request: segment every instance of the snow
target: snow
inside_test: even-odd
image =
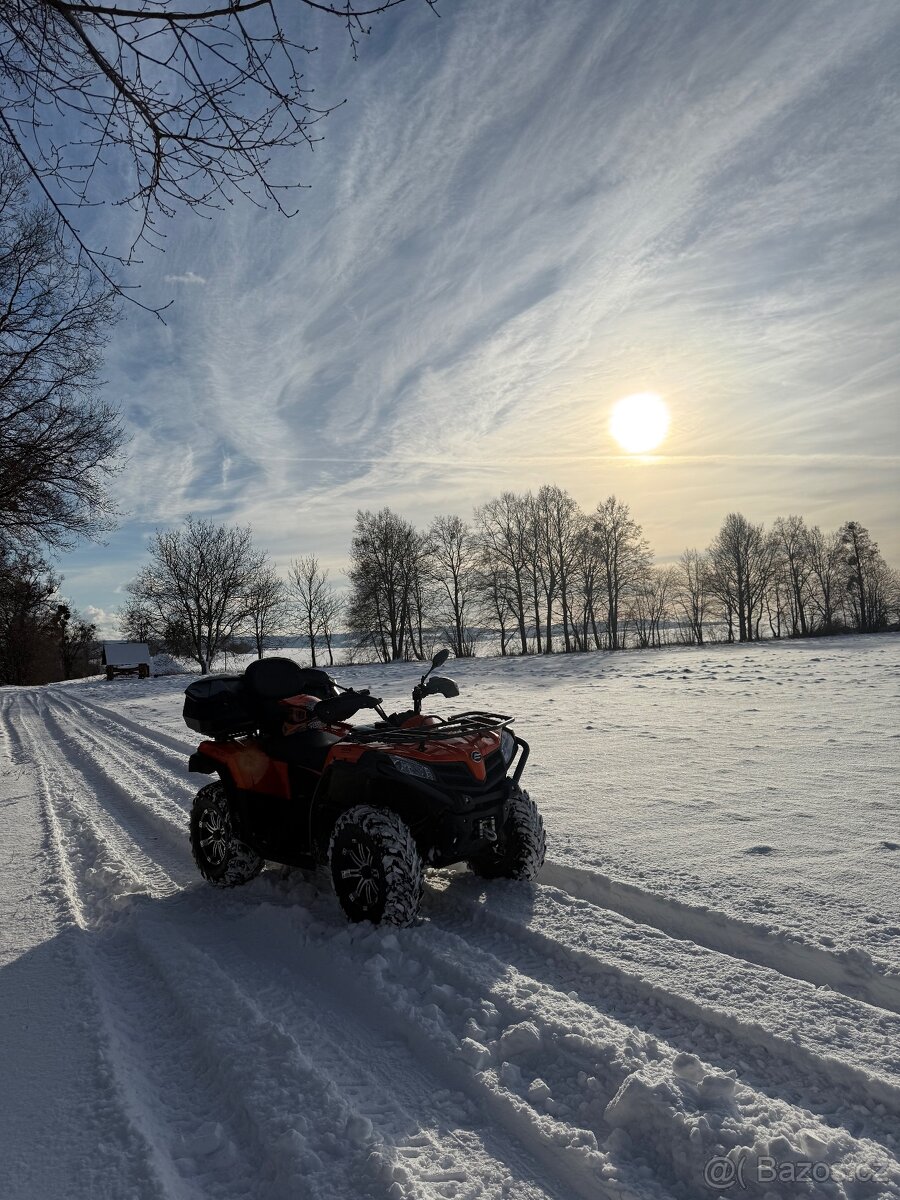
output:
[[[26,1200],[204,1200],[208,1198],[599,1197],[695,1200],[719,1194],[775,1199],[900,1197],[900,813],[898,809],[900,637],[878,637],[447,664],[467,705],[513,713],[532,750],[524,781],[546,817],[549,859],[538,885],[482,881],[460,869],[429,873],[420,924],[405,930],[345,924],[323,872],[287,872],[273,865],[248,886],[223,894],[200,881],[186,843],[186,811],[202,779],[185,773],[193,739],[179,717],[186,678],[95,680],[37,689],[0,689],[2,852],[0,970],[3,1198]],[[338,676],[405,707],[416,665],[338,668]]]

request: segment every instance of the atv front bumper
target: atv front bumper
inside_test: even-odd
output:
[[[464,862],[502,844],[511,797],[520,790],[513,780],[506,779],[501,793],[490,797],[463,797],[463,809],[445,811],[432,822],[429,838],[430,846],[425,856],[429,866],[448,866],[458,862]]]

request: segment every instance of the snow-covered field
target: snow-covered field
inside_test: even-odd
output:
[[[900,704],[900,637],[448,664],[465,705],[515,712],[533,751],[524,780],[544,811],[551,847],[540,884],[482,883],[461,870],[431,874],[421,925],[405,931],[345,925],[324,875],[270,869],[246,888],[222,895],[198,879],[186,842],[186,811],[202,779],[185,773],[191,737],[179,718],[185,677],[0,690],[2,857],[0,971],[0,1195],[5,1200],[175,1200],[541,1197],[900,1197]],[[340,677],[404,705],[416,666],[346,668]]]

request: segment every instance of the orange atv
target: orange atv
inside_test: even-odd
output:
[[[220,777],[197,793],[189,820],[193,856],[203,877],[219,888],[248,882],[262,870],[266,859],[302,868],[328,863],[338,899],[348,919],[408,925],[417,917],[423,884],[423,868],[463,862],[484,878],[534,879],[544,861],[545,837],[541,815],[519,783],[530,750],[509,728],[512,717],[473,710],[445,719],[421,713],[422,700],[431,695],[458,696],[458,686],[451,680],[431,673],[449,657],[443,649],[413,691],[413,709],[388,716],[370,693],[339,687],[327,673],[276,657],[253,662],[242,675],[199,679],[185,690],[184,719],[190,728],[209,737],[190,758],[189,770]],[[380,719],[374,724],[354,727],[347,722],[362,709],[373,709]]]

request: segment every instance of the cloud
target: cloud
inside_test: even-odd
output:
[[[163,276],[163,282],[170,283],[193,285],[206,285],[207,279],[191,271],[181,274],[168,274]]]
[[[117,619],[116,614],[94,605],[88,604],[83,608],[82,612],[87,621],[95,625],[99,636],[111,636],[115,634]]]
[[[894,234],[898,110],[887,82],[900,48],[900,13],[892,0],[795,6],[764,0],[752,5],[576,0],[557,12],[534,0],[500,0],[488,6],[462,0],[436,22],[425,6],[404,7],[375,29],[358,64],[333,48],[317,66],[332,95],[350,100],[322,126],[327,138],[300,167],[311,187],[293,221],[238,204],[209,224],[187,215],[170,228],[168,254],[195,264],[185,276],[166,276],[148,260],[143,294],[164,293],[165,282],[208,282],[188,308],[174,307],[167,327],[141,315],[117,336],[108,377],[134,428],[131,463],[120,484],[123,504],[142,525],[181,519],[188,510],[253,523],[260,541],[281,557],[314,548],[335,565],[345,558],[355,508],[392,504],[422,522],[438,511],[465,512],[504,487],[527,488],[553,479],[590,506],[613,489],[631,502],[664,554],[677,553],[684,538],[707,540],[724,509],[746,501],[754,519],[769,519],[782,506],[828,525],[843,519],[849,487],[886,551],[900,557],[896,492],[878,460],[900,453],[896,399],[900,362],[900,246]],[[606,431],[608,408],[621,394],[661,391],[674,410],[666,461],[646,470],[612,453]]]

